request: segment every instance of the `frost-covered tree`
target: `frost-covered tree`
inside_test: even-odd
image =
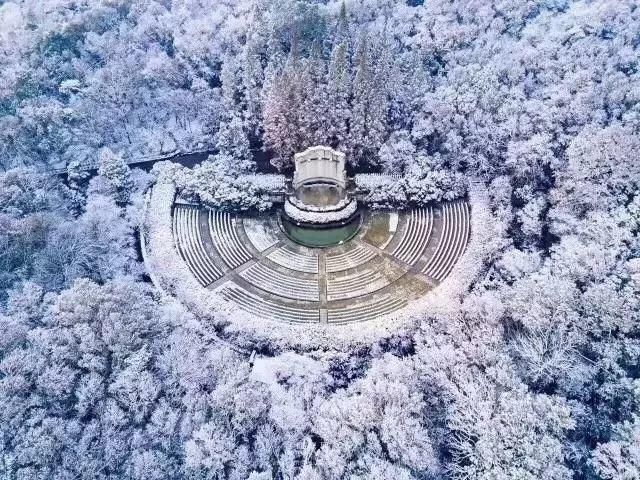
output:
[[[300,122],[302,149],[312,146],[327,143],[330,126],[328,122],[327,86],[325,82],[326,72],[326,65],[320,54],[320,46],[316,45],[311,56],[305,61],[302,67],[301,78],[303,93],[301,117]]]
[[[242,120],[238,116],[234,115],[227,121],[223,121],[216,135],[216,147],[220,155],[234,159],[234,164],[228,166],[232,168],[231,172],[237,173],[251,171],[254,166],[249,143]]]
[[[567,150],[567,167],[557,170],[561,187],[557,195],[557,201],[580,213],[587,209],[609,208],[619,202],[625,202],[637,192],[640,173],[638,163],[635,159],[640,145],[637,133],[633,133],[630,129],[617,126],[612,126],[605,129],[590,126],[573,139]]]
[[[239,59],[234,55],[223,58],[220,74],[220,80],[222,84],[222,100],[225,111],[230,116],[235,116],[240,114],[247,107],[244,105],[245,99],[243,77],[243,73],[241,70]]]
[[[543,234],[544,220],[544,215],[547,204],[545,198],[539,196],[529,200],[526,204],[518,213],[517,217],[522,235],[522,239],[525,243],[530,245],[541,240]]]
[[[380,162],[385,172],[390,173],[401,173],[410,168],[415,162],[417,154],[415,146],[410,140],[408,132],[404,131],[399,131],[393,133],[382,146],[379,151]]]
[[[242,79],[246,108],[243,113],[248,126],[251,136],[256,139],[261,138],[263,127],[263,115],[261,98],[263,85],[265,80],[265,75],[263,62],[266,46],[263,39],[259,37],[259,32],[254,30],[247,40],[243,52],[243,66],[242,70],[243,74]],[[253,20],[258,24],[261,20],[259,11],[256,11]]]
[[[10,479],[188,479],[207,477],[256,480],[346,478],[629,479],[638,477],[638,346],[640,318],[638,110],[640,83],[637,65],[640,12],[634,0],[471,2],[461,0],[328,2],[250,0],[215,2],[74,2],[24,0],[0,4],[0,376],[1,472]],[[262,191],[236,178],[251,166],[249,148],[262,148],[279,168],[289,168],[292,154],[312,144],[327,142],[347,152],[355,169],[375,169],[404,174],[405,178],[370,192],[369,206],[404,208],[465,194],[466,180],[479,178],[488,184],[491,211],[470,213],[486,215],[495,234],[477,261],[484,267],[460,296],[428,315],[413,312],[411,326],[380,341],[341,351],[280,352],[257,359],[255,367],[211,339],[224,331],[224,320],[215,312],[197,318],[141,281],[133,231],[139,220],[146,175],[128,170],[122,159],[217,148],[219,154],[191,171],[170,167],[182,195],[216,208],[259,209],[271,206]],[[32,165],[45,172],[67,166],[68,182],[12,167]],[[107,155],[100,176],[83,179],[80,170],[101,157]]]
[[[538,478],[561,479],[571,479],[571,472],[564,464],[563,440],[566,433],[574,425],[567,405],[560,400],[541,395],[533,395],[524,391],[522,387],[503,393],[494,392],[492,384],[481,380],[464,382],[457,394],[457,403],[452,407],[451,418],[453,465],[453,477],[464,479],[507,479],[515,477],[534,480]]]
[[[140,274],[141,266],[137,264],[132,225],[110,197],[96,196],[88,200],[83,214],[75,221],[64,222],[56,226],[48,235],[46,247],[35,256],[34,278],[49,289],[56,290],[69,286],[76,278],[89,278],[101,283],[124,274],[135,275]]]
[[[331,144],[340,149],[344,149],[347,145],[350,119],[350,106],[351,84],[349,49],[347,40],[342,40],[341,42],[334,45],[331,55],[327,76],[326,98],[327,106],[327,117],[326,122],[328,130],[327,135]]]
[[[115,199],[120,203],[125,203],[129,200],[133,187],[133,183],[131,179],[131,170],[122,157],[123,156],[113,153],[110,149],[106,148],[100,152],[98,173],[104,178],[109,186],[112,190]]]
[[[374,157],[384,140],[386,135],[387,121],[386,66],[387,50],[385,44],[378,49],[376,45],[371,45],[369,34],[365,32],[360,37],[355,60],[355,74],[353,80],[353,99],[351,116],[349,145],[350,161],[355,164],[369,160],[367,156]]]
[[[600,478],[607,480],[612,480],[616,479],[625,480],[636,478],[640,475],[640,418],[636,415],[633,422],[626,422],[616,427],[615,439],[598,446],[594,452],[592,460],[595,469]]]
[[[290,167],[293,156],[300,148],[303,142],[303,133],[301,129],[302,104],[304,99],[303,95],[305,86],[301,81],[303,77],[298,54],[294,49],[287,60],[281,72],[271,74],[268,78],[266,94],[264,98],[265,138],[266,145],[276,153],[277,157],[275,163],[277,167],[282,168]]]
[[[206,161],[192,169],[177,169],[173,178],[180,193],[185,198],[201,202],[213,208],[219,208],[232,211],[244,211],[254,209],[261,211],[269,209],[272,205],[268,195],[268,188],[243,178],[240,176],[247,171],[242,170],[236,159],[229,155],[220,153],[212,156]]]

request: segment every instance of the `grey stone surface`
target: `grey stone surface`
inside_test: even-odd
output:
[[[200,211],[197,224],[186,224],[177,243],[190,241],[192,237],[201,239],[202,249],[198,258],[182,256],[187,264],[202,261],[201,256],[206,255],[206,262],[219,266],[222,276],[211,283],[207,288],[220,292],[224,298],[253,315],[267,319],[293,323],[323,322],[337,324],[365,321],[387,315],[400,308],[434,288],[446,277],[465,248],[469,235],[470,212],[467,203],[459,201],[433,208],[433,216],[401,212],[396,232],[378,232],[378,238],[390,237],[391,241],[383,249],[367,241],[370,225],[364,225],[359,234],[346,244],[330,248],[314,249],[295,244],[276,228],[275,213],[252,218],[252,223],[264,222],[264,231],[275,237],[264,250],[258,249],[247,234],[243,220],[235,215],[224,224],[233,231],[211,237],[210,216],[206,208]],[[214,244],[227,240],[248,253],[249,258],[230,269],[218,252],[231,247]],[[407,250],[398,247],[414,241],[423,242],[414,249],[421,254],[414,264],[404,263],[394,252]],[[419,235],[410,239],[411,232],[420,232],[416,227],[410,228],[411,220],[429,218],[430,235]],[[382,217],[365,213],[365,223]],[[386,224],[389,229],[389,222],[381,222],[376,228]],[[200,266],[189,265],[192,269]]]

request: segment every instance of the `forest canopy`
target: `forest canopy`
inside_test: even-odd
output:
[[[0,399],[0,477],[10,479],[297,479],[630,480],[640,478],[640,199],[640,10],[635,0],[392,1],[234,0],[119,0],[80,2],[73,0],[19,0],[0,3]],[[429,197],[432,182],[458,189],[458,180],[478,179],[489,188],[493,237],[479,275],[446,315],[425,311],[412,318],[411,328],[353,350],[294,351],[245,340],[264,354],[252,369],[244,356],[214,339],[225,315],[197,316],[176,301],[167,300],[149,283],[137,246],[144,195],[154,176],[127,164],[136,158],[175,151],[216,151],[207,169],[256,170],[256,151],[287,172],[293,153],[322,142],[346,151],[354,172],[379,171],[404,175],[413,195]],[[400,191],[391,189],[379,197],[382,204]],[[65,168],[65,176],[50,174],[56,168]],[[232,184],[234,196],[245,187]]]

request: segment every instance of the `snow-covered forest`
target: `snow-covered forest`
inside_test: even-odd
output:
[[[0,478],[9,480],[134,479],[297,479],[631,480],[640,478],[640,7],[636,0],[346,0],[18,0],[0,3]],[[348,350],[296,351],[262,345],[253,369],[245,357],[216,340],[217,314],[198,317],[153,289],[141,260],[137,235],[146,190],[154,176],[126,164],[137,157],[174,151],[215,150],[211,168],[253,172],[258,151],[286,172],[293,153],[320,142],[345,150],[354,171],[382,171],[407,175],[406,193],[393,184],[384,197],[428,196],[433,183],[468,177],[486,182],[491,198],[493,242],[480,274],[447,315],[419,314],[409,329]],[[61,166],[69,171],[64,177],[49,173]],[[92,178],[83,165],[100,165]]]

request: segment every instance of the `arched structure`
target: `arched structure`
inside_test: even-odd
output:
[[[342,189],[346,188],[345,154],[326,146],[317,146],[309,148],[302,152],[295,154],[294,158],[295,166],[295,172],[293,180],[293,189],[297,189],[304,185],[323,183],[337,186]]]
[[[293,222],[284,226],[284,230],[291,233],[299,230],[300,235],[293,235],[291,239],[296,239],[306,245],[320,246],[326,243],[319,236],[325,237],[327,228],[344,229],[348,223],[354,227],[344,230],[344,236],[337,237],[333,235],[328,236],[328,243],[345,241],[357,228],[357,201],[350,197],[347,187],[347,180],[345,168],[345,154],[325,146],[315,146],[295,155],[295,171],[292,183],[293,190],[285,201],[283,223]],[[304,232],[299,229],[312,229],[316,232]],[[326,231],[322,234],[316,233],[321,228]]]

